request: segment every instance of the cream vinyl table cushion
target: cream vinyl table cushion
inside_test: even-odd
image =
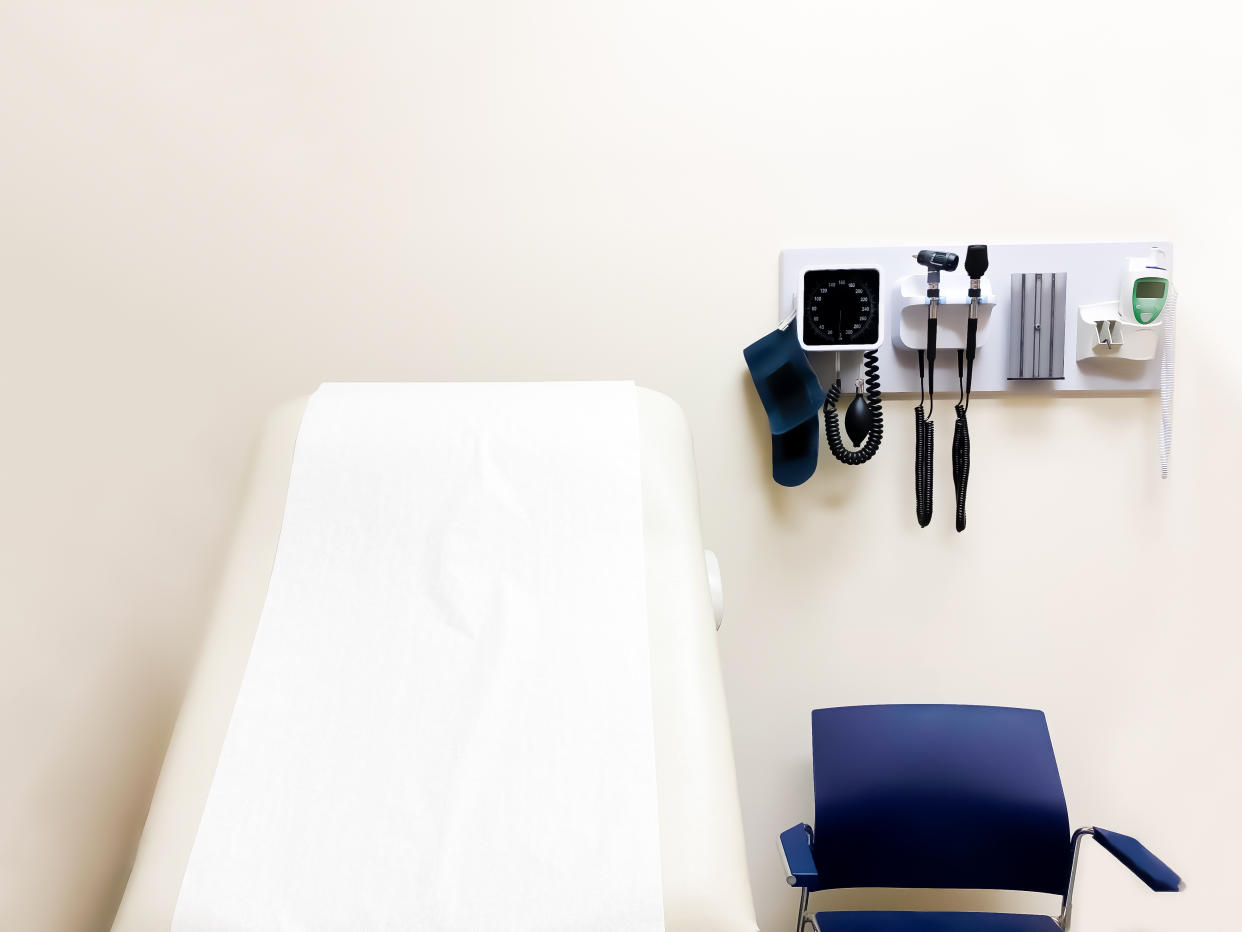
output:
[[[665,395],[641,388],[638,393],[656,766],[665,922],[668,932],[752,932],[757,928],[747,874],[730,734],[715,638],[715,621],[699,522],[697,489],[690,433],[682,410]],[[279,408],[271,417],[260,444],[246,498],[197,665],[176,724],[128,884],[113,927],[114,932],[151,932],[168,929],[265,599],[279,535],[294,448],[306,398]]]

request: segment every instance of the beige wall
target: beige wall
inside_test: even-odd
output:
[[[269,408],[328,379],[634,378],[681,401],[695,430],[706,536],[725,568],[727,621],[721,634],[755,893],[764,929],[788,927],[795,904],[775,864],[774,833],[810,815],[809,708],[826,704],[937,700],[1034,705],[1049,711],[1074,819],[1136,832],[1190,878],[1185,897],[1152,897],[1096,851],[1085,862],[1080,920],[1095,932],[1229,928],[1237,866],[1239,454],[1238,64],[1234,34],[1195,4],[886,4],[653,2],[63,3],[10,0],[0,6],[0,875],[0,928],[40,931],[105,929],[121,887],[232,523],[256,431]],[[975,453],[969,533],[952,532],[947,433],[938,458],[937,521],[919,531],[911,503],[910,401],[889,404],[890,432],[878,461],[857,472],[828,465],[800,490],[777,490],[766,477],[768,445],[739,351],[772,324],[778,249],[813,244],[1150,238],[1174,240],[1182,299],[1174,478],[1158,481],[1152,400],[979,401],[970,411]]]

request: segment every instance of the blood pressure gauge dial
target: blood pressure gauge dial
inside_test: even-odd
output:
[[[870,349],[880,345],[879,272],[875,269],[828,270],[809,270],[804,273],[800,336],[804,347],[809,350]]]

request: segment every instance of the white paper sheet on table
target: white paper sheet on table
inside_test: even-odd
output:
[[[172,932],[311,930],[588,930],[634,932],[663,929],[647,624],[636,391],[631,383],[326,384],[312,397],[298,437],[284,521],[268,596],[177,904]]]

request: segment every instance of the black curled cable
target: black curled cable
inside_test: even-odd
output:
[[[970,441],[965,408],[960,404],[954,407],[958,415],[955,424],[952,452],[953,475],[956,494],[956,528],[959,533],[966,528],[966,494],[970,463]]]
[[[952,449],[952,461],[953,475],[956,497],[956,531],[961,532],[966,528],[966,496],[970,465],[970,439],[966,412],[969,400],[963,387],[962,378],[963,352],[958,350],[959,402],[955,407],[956,417]]]
[[[920,381],[920,401],[915,410],[915,481],[916,515],[920,527],[928,527],[932,517],[934,422],[926,419],[924,409],[923,378],[924,355],[920,350],[919,355]]]
[[[863,354],[863,367],[866,402],[870,412],[871,420],[867,438],[858,450],[847,450],[842,439],[837,410],[841,387],[839,379],[833,382],[828,391],[824,402],[825,434],[828,445],[835,458],[846,465],[860,465],[870,460],[878,450],[882,441],[883,424],[878,357],[877,351],[870,351]]]
[[[922,404],[915,409],[916,438],[915,443],[915,478],[916,516],[920,527],[927,527],[931,521],[932,513],[934,423],[926,419]]]

